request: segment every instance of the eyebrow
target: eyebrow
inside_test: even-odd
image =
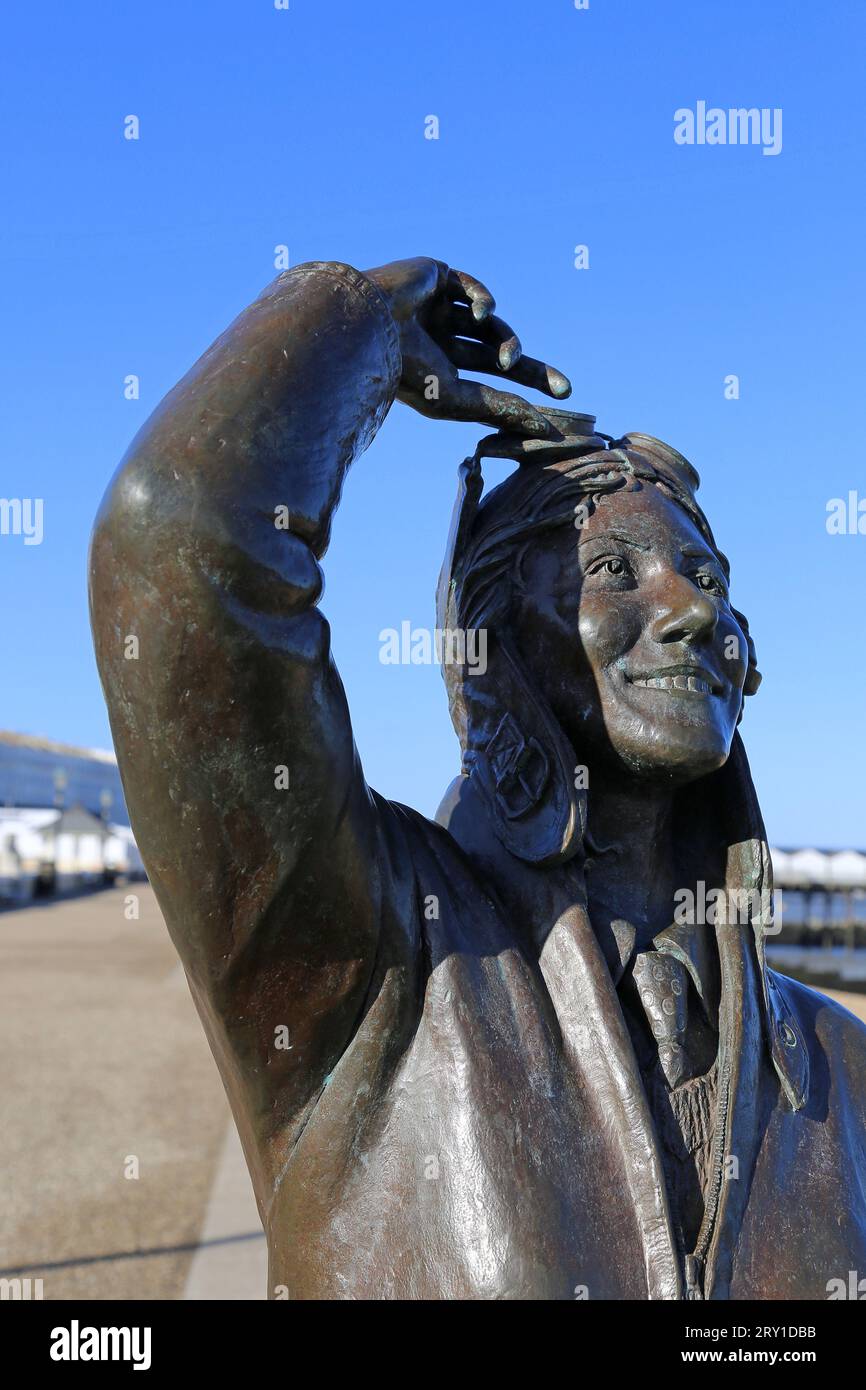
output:
[[[603,542],[609,540],[615,540],[643,551],[649,551],[653,548],[650,543],[645,543],[618,532],[611,531],[582,538],[578,543],[578,547],[591,542]],[[690,558],[702,558],[707,559],[718,565],[718,559],[709,548],[702,544],[688,543],[679,548],[681,555]]]
[[[577,543],[581,546],[590,542],[597,542],[609,540],[617,540],[625,544],[644,551],[648,551],[652,548],[650,544],[638,541],[633,538],[617,532],[611,531],[583,538]]]

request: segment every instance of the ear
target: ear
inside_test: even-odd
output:
[[[506,638],[492,641],[485,675],[466,674],[462,692],[468,708],[470,731],[469,772],[481,793],[497,838],[517,859],[547,867],[571,858],[582,846],[586,820],[586,791],[575,788],[575,754],[549,707],[527,677],[522,662]]]
[[[743,695],[750,696],[756,694],[762,680],[762,676],[757,667],[757,659],[755,645],[749,629],[748,619],[738,610],[731,608],[733,615],[744,633],[747,643],[747,671],[743,691]]]

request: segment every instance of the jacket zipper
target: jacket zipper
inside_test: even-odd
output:
[[[714,1170],[695,1250],[685,1258],[685,1299],[689,1301],[704,1300],[704,1281],[706,1257],[715,1228],[723,1183],[730,1091],[730,1069],[727,1065],[721,1078],[717,1114]]]

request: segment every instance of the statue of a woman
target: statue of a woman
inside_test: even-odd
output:
[[[133,828],[230,1097],[269,1242],[271,1296],[298,1298],[827,1298],[832,1281],[866,1269],[866,1030],[841,1007],[764,967],[771,881],[765,837],[737,724],[759,678],[745,620],[728,601],[728,566],[696,501],[697,474],[678,453],[645,436],[595,436],[591,418],[540,412],[513,393],[459,378],[461,368],[564,396],[570,388],[558,371],[527,359],[481,283],[425,258],[360,273],[342,264],[311,263],[282,274],[200,359],[138,434],[103,504],[93,538],[91,592],[96,648]],[[363,778],[319,600],[322,558],[346,470],[373,438],[396,396],[428,416],[480,421],[499,431],[465,467],[438,599],[441,628],[486,634],[486,665],[444,667],[463,765],[434,822],[371,791]],[[481,501],[480,455],[510,453],[520,465]]]

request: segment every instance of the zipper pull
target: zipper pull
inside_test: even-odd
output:
[[[698,1256],[693,1254],[685,1257],[686,1294],[686,1300],[693,1301],[703,1301],[702,1280],[702,1260]]]

